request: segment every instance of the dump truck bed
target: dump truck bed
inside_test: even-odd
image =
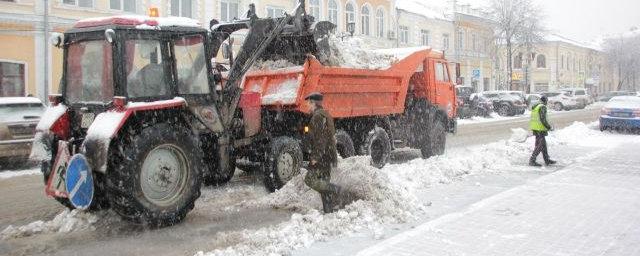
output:
[[[423,71],[423,64],[429,57],[436,58],[443,58],[442,53],[423,48],[412,51],[407,54],[401,54],[398,60],[387,69],[381,70],[373,70],[323,66],[314,56],[309,56],[303,66],[298,66],[275,70],[255,71],[246,74],[243,83],[244,93],[260,93],[263,108],[283,109],[308,113],[308,109],[303,98],[311,92],[321,92],[324,96],[324,107],[333,117],[340,118],[399,114],[404,112],[406,95],[411,77],[417,71]]]

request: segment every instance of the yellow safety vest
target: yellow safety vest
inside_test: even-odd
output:
[[[548,131],[548,130],[541,121],[539,112],[541,107],[545,105],[543,104],[539,104],[535,106],[531,112],[530,127],[531,131]]]

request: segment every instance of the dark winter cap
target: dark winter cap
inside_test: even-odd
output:
[[[541,95],[540,101],[546,104],[548,100],[547,96],[543,95],[542,97]]]
[[[312,92],[314,93],[310,93],[309,95],[305,97],[305,100],[307,100],[322,101],[323,99],[323,95],[321,93],[317,92]]]

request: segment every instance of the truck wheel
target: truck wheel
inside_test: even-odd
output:
[[[115,150],[110,160],[111,168],[108,173],[107,177],[108,198],[114,211],[127,220],[151,226],[161,227],[178,223],[193,209],[195,200],[200,196],[200,192],[202,172],[202,154],[197,139],[186,129],[173,125],[162,123],[143,128],[140,132],[121,139],[118,146],[119,150]]]
[[[350,136],[346,131],[342,130],[338,130],[335,135],[336,141],[336,148],[338,152],[339,155],[343,158],[347,158],[351,157],[355,155],[355,149],[354,144]]]
[[[391,146],[388,133],[383,129],[379,127],[375,127],[374,129],[370,131],[364,145],[366,153],[371,156],[371,165],[377,168],[382,168],[387,163],[390,156]]]
[[[264,169],[264,183],[268,190],[272,192],[279,189],[295,176],[299,174],[302,166],[303,158],[303,154],[300,146],[298,142],[292,138],[283,136],[275,138],[272,140],[269,154],[263,167]]]
[[[215,154],[211,154],[211,157],[205,157],[205,165],[207,165],[207,169],[205,174],[203,176],[203,184],[206,186],[217,185],[215,186],[221,185],[226,183],[232,179],[234,175],[236,167],[236,158],[232,155],[228,156],[229,162],[228,164],[222,164],[225,169],[223,170],[220,169],[221,162],[217,154],[213,153]]]
[[[445,147],[446,143],[446,130],[443,122],[435,120],[432,126],[430,132],[429,130],[427,141],[422,145],[421,150],[422,157],[425,159],[436,155],[440,155],[444,154]]]

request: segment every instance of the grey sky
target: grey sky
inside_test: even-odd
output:
[[[546,15],[546,26],[554,32],[579,41],[590,42],[606,34],[618,34],[629,30],[632,26],[636,26],[640,28],[640,0],[534,0],[543,8]]]

